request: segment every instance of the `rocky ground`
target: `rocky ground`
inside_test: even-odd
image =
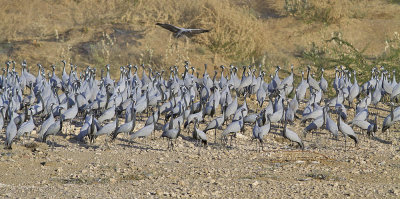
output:
[[[214,142],[214,135],[210,131],[208,135],[210,140],[209,146],[199,148],[185,128],[182,137],[177,139],[174,152],[167,150],[167,140],[160,139],[161,131],[156,131],[154,138],[140,139],[129,142],[123,134],[107,148],[104,142],[105,137],[99,137],[93,145],[75,141],[68,133],[51,138],[56,143],[54,149],[46,143],[37,142],[35,132],[24,143],[16,141],[12,150],[0,149],[0,198],[92,198],[96,197],[131,198],[162,198],[166,197],[205,198],[384,198],[400,198],[400,174],[399,133],[397,124],[386,136],[380,132],[372,139],[359,134],[360,142],[356,148],[352,140],[348,139],[346,152],[344,148],[344,140],[342,136],[339,141],[332,140],[326,131],[318,132],[314,135],[309,134],[305,140],[306,149],[302,152],[282,137],[280,131],[276,130],[265,137],[264,151],[258,152],[255,142],[251,142],[251,126],[246,127],[245,133],[238,136],[232,147],[222,147]],[[300,134],[304,126],[295,122],[290,128]],[[387,107],[380,107],[380,116],[388,115]],[[135,128],[138,129],[144,125],[140,121]],[[383,117],[378,117],[378,124],[382,124]],[[5,134],[1,133],[0,139],[4,140]],[[79,132],[78,122],[74,131]],[[204,129],[205,124],[199,126]]]

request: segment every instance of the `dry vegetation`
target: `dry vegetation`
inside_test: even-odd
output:
[[[278,65],[288,66],[292,63],[302,66],[308,64],[319,66],[325,65],[327,60],[345,55],[353,56],[355,52],[333,51],[331,46],[325,42],[338,33],[367,59],[370,66],[386,62],[373,62],[378,57],[382,57],[388,48],[386,41],[394,38],[394,33],[400,31],[400,18],[397,12],[400,7],[397,1],[377,0],[340,0],[336,1],[296,0],[275,1],[271,0],[250,0],[246,1],[232,0],[177,1],[171,0],[152,0],[148,1],[138,0],[59,0],[55,1],[41,0],[0,1],[0,16],[2,20],[0,27],[0,59],[4,61],[8,59],[20,60],[27,59],[32,65],[39,62],[46,66],[66,59],[80,66],[89,65],[101,67],[108,63],[116,67],[130,63],[138,64],[142,63],[149,64],[156,68],[174,65],[181,65],[184,60],[188,60],[197,66],[207,63],[216,65],[225,64],[263,64],[267,66]],[[157,22],[166,22],[185,27],[199,27],[213,29],[210,33],[190,39],[183,38],[178,40],[172,38],[169,32],[153,25]],[[341,63],[351,65],[360,60],[340,60],[326,64],[330,66]],[[311,53],[316,50],[320,51],[331,56],[316,57]],[[397,64],[399,55],[395,54],[395,58],[388,65],[392,66]],[[357,62],[354,67],[360,67]]]
[[[340,63],[362,72],[375,65],[384,65],[391,69],[400,65],[400,38],[395,32],[400,32],[399,0],[238,0],[187,0],[183,1],[163,0],[15,0],[11,1],[0,1],[0,68],[4,66],[3,62],[10,59],[19,62],[26,58],[32,71],[36,70],[35,64],[39,62],[45,67],[55,63],[61,67],[60,59],[65,59],[82,67],[87,65],[102,67],[108,63],[117,68],[121,65],[146,63],[158,68],[181,64],[186,60],[199,67],[206,63],[217,66],[221,64],[263,64],[272,71],[274,65],[282,65],[285,70],[291,64],[302,67],[309,64],[330,69]],[[183,138],[178,138],[177,151],[166,151],[166,142],[160,138],[160,131],[155,139],[139,140],[130,145],[123,137],[111,145],[111,149],[105,149],[103,140],[99,140],[92,146],[77,142],[69,136],[56,136],[57,148],[52,150],[44,143],[22,145],[20,140],[14,146],[13,152],[0,148],[0,187],[0,197],[50,198],[54,196],[92,198],[98,196],[133,198],[166,197],[207,198],[247,198],[252,195],[262,198],[295,198],[301,195],[312,198],[397,198],[400,194],[399,133],[396,129],[387,141],[380,132],[375,140],[363,137],[358,147],[352,147],[347,151],[343,151],[343,140],[334,143],[326,132],[316,136],[309,136],[306,141],[307,150],[301,153],[288,147],[286,141],[276,132],[267,136],[268,151],[255,152],[254,143],[250,144],[251,127],[247,127],[246,134],[240,137],[236,148],[222,150],[216,145],[211,144],[198,156],[198,149],[193,142],[185,140],[190,135],[185,131]],[[190,39],[174,39],[168,31],[155,26],[155,22],[166,22],[185,27],[211,28],[212,32]],[[380,109],[382,115],[388,115],[388,107],[383,105]],[[298,124],[291,127],[297,130],[305,127]],[[120,70],[111,70],[116,77]],[[383,118],[379,117],[377,123],[382,124]],[[299,76],[299,69],[294,72]],[[4,132],[0,137],[4,140]]]

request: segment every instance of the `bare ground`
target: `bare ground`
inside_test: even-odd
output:
[[[0,196],[14,198],[18,197],[27,198],[70,198],[74,197],[85,198],[102,197],[133,198],[185,197],[204,198],[363,198],[398,198],[400,193],[400,173],[399,134],[398,124],[386,135],[379,132],[373,140],[363,135],[359,135],[360,143],[356,148],[349,138],[345,152],[343,136],[339,141],[334,141],[326,131],[309,134],[305,140],[306,150],[301,151],[282,137],[280,131],[276,129],[265,137],[264,151],[259,152],[251,138],[252,127],[247,127],[244,135],[239,134],[231,147],[223,147],[214,143],[214,132],[208,132],[209,146],[198,148],[195,141],[191,139],[191,131],[184,130],[181,137],[177,139],[174,151],[167,150],[167,140],[160,139],[161,131],[157,130],[154,138],[140,139],[130,142],[124,134],[106,148],[105,137],[99,137],[93,145],[75,141],[68,131],[52,139],[48,144],[35,141],[37,136],[33,133],[24,146],[20,140],[13,145],[13,150],[0,149]],[[300,134],[304,126],[297,123],[289,127]],[[379,112],[381,116],[386,116],[389,108],[381,106]],[[76,123],[75,131],[69,131],[79,133],[79,124]],[[143,122],[138,122],[136,129],[142,128]],[[50,143],[55,140],[55,147],[53,150]],[[382,124],[383,117],[379,117],[378,123]],[[4,140],[4,132],[0,136]],[[199,126],[204,129],[205,124]]]

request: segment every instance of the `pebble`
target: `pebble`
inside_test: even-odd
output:
[[[240,133],[237,133],[236,136],[237,138],[242,139],[248,139],[248,136],[246,136]]]
[[[178,180],[178,185],[182,186],[186,186],[186,182],[184,180],[180,180],[179,182]]]
[[[117,179],[114,178],[110,178],[110,183],[114,184],[115,183],[117,182]]]
[[[254,181],[254,182],[250,184],[251,188],[254,188],[258,186],[259,184],[259,182],[258,181]]]
[[[58,167],[56,170],[57,173],[61,173],[63,170],[63,168],[62,167]]]

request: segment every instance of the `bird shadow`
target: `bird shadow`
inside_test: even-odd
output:
[[[389,109],[385,109],[378,107],[372,107],[374,106],[370,107],[373,108],[375,110],[386,112],[390,112],[390,107]]]
[[[55,148],[64,148],[67,146],[65,145],[60,144],[53,140],[46,140],[48,141],[44,142],[48,147],[50,149],[52,149],[53,145],[54,147]]]
[[[156,123],[155,126],[155,130],[162,130],[163,126],[162,124],[158,123]]]
[[[134,142],[136,141],[131,141],[131,142],[127,144],[125,143],[118,144],[118,146],[129,148],[137,149],[141,150],[150,151],[165,151],[167,150],[163,149],[154,148],[148,145],[143,145],[142,143]],[[143,146],[138,145],[134,145],[134,143],[137,144],[142,144]]]
[[[392,144],[392,142],[387,140],[382,139],[377,137],[374,137],[371,139],[379,142],[383,144]]]
[[[74,137],[70,137],[72,138],[68,139],[68,142],[72,144],[78,144],[78,146],[88,149],[90,148],[95,149],[97,149],[101,147],[98,145],[94,145],[94,143],[92,144],[82,140],[78,140],[76,136]]]
[[[147,150],[160,151],[164,151],[160,149],[158,149],[153,148],[153,146],[148,145],[146,141],[144,143],[142,142],[138,142],[132,139],[126,138],[117,138],[119,137],[115,138],[124,143],[121,143],[117,144],[118,146],[134,148],[142,150]],[[147,139],[155,140],[158,137],[150,137],[146,138],[138,138],[142,140]],[[115,140],[113,141],[111,141],[111,143],[115,142]],[[136,146],[138,145],[144,145],[142,146]],[[132,145],[135,144],[137,145]]]
[[[52,136],[49,136],[45,142],[43,142],[43,140],[38,137],[34,137],[30,136],[27,138],[34,138],[34,141],[39,143],[45,143],[49,147],[51,148],[54,141],[54,147],[66,147],[66,145],[64,145],[60,144],[55,141],[53,136],[55,135],[50,135]],[[58,135],[56,136],[60,136],[62,135]],[[64,136],[63,138],[65,138]]]
[[[74,127],[82,127],[84,123],[85,122],[79,121],[73,120],[69,123],[72,125],[74,125]],[[84,121],[84,118],[82,118],[83,120]]]
[[[193,137],[182,135],[184,134],[180,134],[180,137],[183,138],[181,139],[189,142],[193,142],[196,140],[192,138]]]

